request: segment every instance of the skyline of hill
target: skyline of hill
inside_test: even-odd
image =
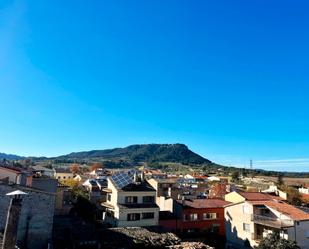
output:
[[[118,148],[98,150],[83,151],[79,152],[74,152],[64,155],[53,157],[27,157],[30,158],[37,159],[68,160],[82,160],[95,159],[114,160],[118,160],[134,162],[173,162],[177,163],[198,164],[208,164],[213,162],[205,158],[190,150],[186,145],[182,144],[137,144],[135,145],[130,145],[126,147],[122,148]],[[18,160],[22,159],[27,158],[22,156],[3,153],[0,153],[0,159],[13,160]]]

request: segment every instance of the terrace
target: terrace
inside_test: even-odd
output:
[[[294,226],[294,221],[290,219],[282,219],[270,217],[269,216],[253,214],[251,217],[251,221],[252,221],[256,224],[258,224],[269,227],[280,229]]]

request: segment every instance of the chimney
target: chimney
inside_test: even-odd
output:
[[[133,178],[135,183],[137,183],[138,178],[137,173],[136,171],[134,174],[134,178]]]
[[[141,182],[144,182],[145,181],[145,177],[144,172],[143,170],[141,173]]]
[[[7,194],[5,195],[12,197],[9,208],[7,216],[6,224],[5,229],[2,249],[15,249],[17,239],[18,223],[21,211],[22,204],[22,200],[21,196],[27,194],[23,192],[18,190]]]

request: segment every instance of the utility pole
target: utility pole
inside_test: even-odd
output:
[[[5,229],[4,236],[3,245],[2,249],[15,249],[16,247],[17,235],[18,227],[18,223],[21,211],[22,203],[22,195],[26,195],[28,193],[25,193],[19,190],[8,193],[5,195],[12,197],[8,211]]]
[[[250,168],[252,171],[253,167],[253,162],[251,158],[250,160]]]

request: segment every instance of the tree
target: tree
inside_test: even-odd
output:
[[[289,189],[288,187],[287,194],[287,200],[290,204],[294,205],[299,206],[302,204],[302,198],[300,193],[295,189],[290,187]]]
[[[277,232],[273,232],[267,237],[261,240],[261,241],[257,247],[254,248],[256,249],[300,249],[300,248],[295,241],[288,240],[281,238]]]
[[[292,187],[291,187],[284,185],[280,187],[281,190],[287,193],[287,200],[289,204],[293,205],[298,206],[302,205],[302,197],[298,190]]]
[[[243,177],[247,177],[248,174],[246,169],[243,169],[242,171],[242,175]]]
[[[94,162],[96,163],[93,163],[91,167],[91,171],[93,171],[99,168],[103,168],[103,164],[99,162]]]
[[[234,171],[232,174],[232,181],[235,182],[239,181],[239,172],[238,171]]]
[[[70,171],[74,174],[78,173],[79,171],[80,173],[80,168],[79,164],[72,164],[70,167]]]
[[[278,186],[282,186],[284,183],[282,174],[279,174],[277,180],[277,182]]]
[[[78,216],[85,220],[90,221],[95,221],[96,212],[96,208],[95,204],[91,203],[88,199],[84,197],[79,195],[80,196],[77,196],[75,204],[74,202],[74,206],[73,210],[77,215]]]

